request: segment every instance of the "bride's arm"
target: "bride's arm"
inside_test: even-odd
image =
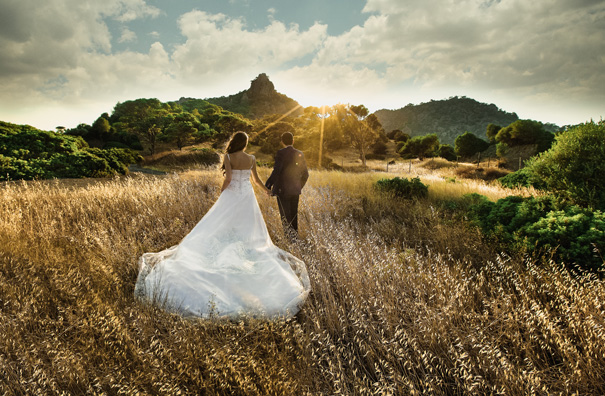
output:
[[[222,187],[221,188],[221,193],[227,188],[231,181],[232,175],[232,170],[231,165],[226,153],[223,158],[223,162],[225,167],[225,172],[224,176],[225,176]]]
[[[256,162],[255,159],[252,168],[252,176],[253,180],[265,193],[270,194],[271,192],[260,179],[257,172],[256,166]]]

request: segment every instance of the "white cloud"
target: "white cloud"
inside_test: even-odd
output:
[[[605,2],[595,0],[572,2],[557,0],[546,3],[511,0],[505,2],[490,0],[420,0],[403,2],[398,0],[368,0],[364,11],[371,13],[363,26],[356,27],[338,37],[330,37],[318,56],[318,62],[325,64],[345,63],[362,67],[386,66],[386,80],[396,85],[406,81],[417,90],[432,90],[436,93],[455,89],[496,92],[502,96],[517,97],[519,101],[531,107],[534,100],[546,107],[567,97],[571,103],[581,101],[583,106],[593,103],[605,104],[605,82],[604,63],[600,54],[605,53]]]
[[[366,0],[366,22],[338,36],[328,36],[326,25],[317,23],[306,29],[274,20],[275,8],[268,8],[269,22],[264,28],[254,29],[247,26],[245,19],[195,10],[182,15],[176,23],[185,41],[175,46],[156,42],[145,52],[115,52],[111,45],[113,38],[123,43],[138,40],[133,23],[111,33],[106,22],[109,18],[124,23],[137,19],[158,17],[163,12],[141,0],[107,0],[103,2],[82,2],[78,0],[0,0],[0,107],[0,119],[34,123],[33,109],[40,106],[40,121],[47,129],[62,124],[73,126],[64,120],[70,115],[79,122],[91,122],[100,114],[111,109],[116,102],[143,97],[157,97],[163,100],[174,100],[181,96],[208,97],[234,93],[246,88],[251,80],[262,72],[268,73],[277,89],[305,105],[343,103],[364,104],[371,108],[399,108],[410,102],[414,103],[456,95],[466,95],[517,112],[520,116],[564,123],[557,114],[570,114],[570,108],[580,117],[576,122],[601,114],[605,103],[605,56],[605,2],[596,0],[529,2],[518,0]],[[160,33],[154,31],[148,35],[159,41]]]
[[[105,1],[105,4],[110,5],[109,11],[109,15],[114,17],[117,20],[123,22],[129,22],[138,19],[149,17],[154,18],[162,14],[162,11],[156,7],[146,4],[144,0],[114,0],[109,2]]]
[[[142,17],[156,16],[159,11],[140,0],[111,0],[83,3],[78,0],[48,0],[42,3],[32,0],[7,0],[0,3],[1,18],[14,22],[0,26],[0,50],[3,55],[0,59],[0,119],[32,123],[45,128],[54,128],[53,124],[70,124],[60,117],[73,112],[72,118],[92,107],[97,111],[103,99],[111,97],[112,101],[122,100],[130,89],[150,87],[157,87],[160,81],[166,81],[165,75],[169,75],[169,57],[162,48],[152,47],[148,54],[111,54],[111,34],[103,19],[109,17],[124,21]],[[125,29],[119,41],[128,41],[135,38],[131,30]],[[120,79],[123,75],[129,79],[126,83]]]
[[[206,80],[208,75],[219,73],[224,76],[244,70],[260,70],[269,71],[277,69],[285,63],[299,59],[306,55],[314,53],[321,45],[326,36],[326,25],[315,24],[305,31],[301,31],[297,25],[286,26],[278,21],[273,21],[262,30],[246,30],[245,20],[230,18],[222,14],[209,14],[202,11],[193,11],[182,16],[179,21],[180,30],[188,40],[174,50],[173,58],[179,71],[179,79]]]
[[[119,43],[134,42],[136,42],[137,38],[137,37],[136,33],[132,31],[127,28],[123,28],[121,36],[118,40]]]

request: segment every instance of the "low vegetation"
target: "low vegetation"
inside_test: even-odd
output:
[[[511,196],[492,202],[480,195],[472,195],[465,198],[474,201],[470,206],[468,215],[481,229],[486,236],[494,239],[506,249],[526,251],[537,255],[546,254],[557,262],[567,263],[570,269],[588,270],[598,272],[602,270],[604,260],[602,255],[605,251],[605,214],[599,210],[595,211],[563,203],[552,196],[528,197]]]
[[[133,150],[120,148],[110,148],[106,149],[92,148],[80,137],[60,134],[47,131],[42,131],[26,125],[16,125],[0,121],[0,181],[24,179],[23,180],[58,178],[105,177],[128,173],[127,165],[132,164],[143,158]]]
[[[599,395],[605,393],[605,285],[594,274],[570,273],[563,262],[521,251],[507,254],[473,227],[465,225],[443,202],[464,202],[466,194],[475,190],[495,202],[511,191],[479,181],[445,180],[429,173],[419,177],[429,187],[426,199],[395,200],[374,190],[375,183],[394,174],[312,171],[301,201],[300,218],[301,242],[292,244],[283,238],[276,201],[258,193],[259,203],[275,243],[306,261],[313,290],[302,311],[292,320],[186,320],[134,299],[133,292],[139,255],[174,245],[194,226],[218,197],[221,175],[217,169],[160,176],[132,176],[102,180],[60,180],[4,183],[0,204],[0,334],[11,335],[0,338],[0,393],[9,395],[36,394],[204,394],[212,395],[331,394],[568,394]],[[265,178],[270,170],[262,168],[260,174]]]
[[[425,198],[428,194],[428,186],[422,183],[418,177],[409,180],[405,178],[396,177],[391,179],[381,179],[377,181],[375,185],[377,190],[386,193],[390,194],[395,197],[412,199],[416,198]]]

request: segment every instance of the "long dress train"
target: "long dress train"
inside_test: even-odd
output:
[[[233,170],[231,182],[208,212],[178,245],[157,253],[145,253],[139,260],[140,270],[135,289],[135,295],[160,303],[185,316],[207,317],[212,315],[233,317],[241,314],[268,317],[289,317],[297,313],[310,291],[310,283],[305,264],[293,255],[275,246],[270,237],[250,181],[250,170]]]

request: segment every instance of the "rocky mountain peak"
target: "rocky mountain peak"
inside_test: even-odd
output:
[[[251,85],[247,92],[247,96],[250,98],[256,98],[267,97],[273,95],[276,91],[273,83],[269,79],[265,73],[260,73],[251,83]]]

